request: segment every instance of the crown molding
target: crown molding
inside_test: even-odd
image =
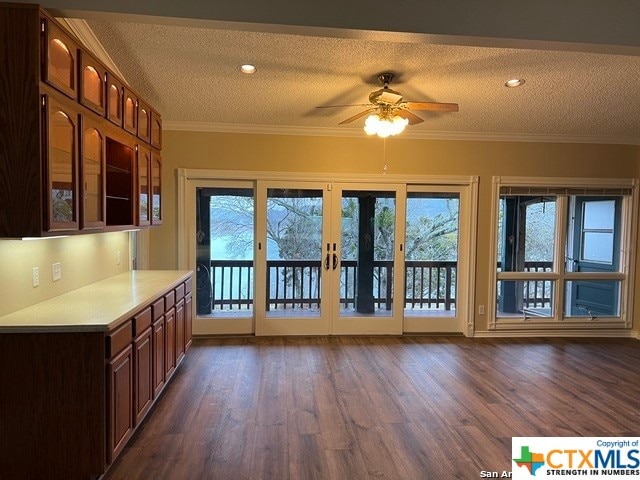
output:
[[[522,134],[473,132],[419,131],[412,131],[408,129],[395,139],[408,139],[472,141],[513,142],[551,143],[576,143],[630,145],[640,145],[640,137],[611,137],[601,136]],[[181,131],[250,134],[312,136],[350,137],[366,137],[361,128],[321,127],[230,124],[201,122],[190,122],[163,120],[163,131]]]
[[[106,50],[86,21],[87,20],[76,18],[57,18],[57,20],[70,30],[80,41],[87,50],[88,50],[109,69],[119,77],[119,79],[128,85],[126,79]]]

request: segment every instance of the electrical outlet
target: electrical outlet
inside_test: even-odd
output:
[[[62,263],[58,262],[52,264],[52,278],[54,282],[57,281],[61,280],[62,276],[61,268],[61,264]]]
[[[478,314],[480,315],[484,315],[485,313],[485,306],[483,305],[479,305],[478,308]]]
[[[121,252],[119,251],[117,251],[116,259],[117,263],[117,265],[120,265],[121,261]]]
[[[35,287],[39,286],[39,275],[40,275],[39,271],[39,267],[33,267],[32,272],[32,286]]]

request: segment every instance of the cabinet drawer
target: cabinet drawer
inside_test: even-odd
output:
[[[153,321],[155,321],[161,317],[164,313],[165,312],[165,308],[164,297],[162,297],[156,301],[152,304],[153,316]]]
[[[187,295],[192,292],[192,280],[193,279],[189,278],[185,281],[184,286],[185,284],[185,295]]]
[[[175,305],[175,291],[172,290],[166,294],[164,298],[165,300],[165,310],[167,311],[172,307]]]
[[[152,317],[151,307],[148,307],[138,314],[134,316],[133,323],[133,335],[134,337],[140,334],[151,325]]]
[[[181,284],[175,288],[175,296],[176,302],[184,298],[185,294],[185,285],[183,284]]]
[[[106,358],[111,359],[131,343],[133,337],[132,332],[132,323],[130,319],[123,325],[117,329],[108,333],[106,337]]]

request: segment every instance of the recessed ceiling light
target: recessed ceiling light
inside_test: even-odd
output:
[[[526,83],[525,79],[509,79],[505,84],[506,87],[512,88],[521,86],[525,84]]]
[[[239,68],[242,73],[248,74],[252,74],[256,72],[257,70],[255,66],[250,64],[243,64],[245,65],[241,65]]]

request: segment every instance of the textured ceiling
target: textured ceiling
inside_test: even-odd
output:
[[[261,31],[239,31],[147,23],[135,23],[89,19],[88,24],[132,87],[159,109],[167,126],[173,129],[200,123],[201,127],[213,130],[236,127],[245,129],[272,127],[285,133],[288,129],[361,135],[363,120],[338,127],[340,121],[359,112],[357,107],[315,109],[321,105],[368,103],[368,93],[378,88],[376,73],[393,71],[399,75],[392,87],[410,101],[456,102],[461,106],[458,113],[416,112],[427,121],[407,129],[408,136],[471,138],[475,137],[556,138],[560,141],[595,141],[640,144],[640,57],[630,55],[432,44],[419,37],[369,33],[361,38],[276,33]],[[237,67],[246,62],[255,64],[259,70],[253,76],[240,73]],[[505,88],[504,82],[513,77],[527,79],[521,88]]]

